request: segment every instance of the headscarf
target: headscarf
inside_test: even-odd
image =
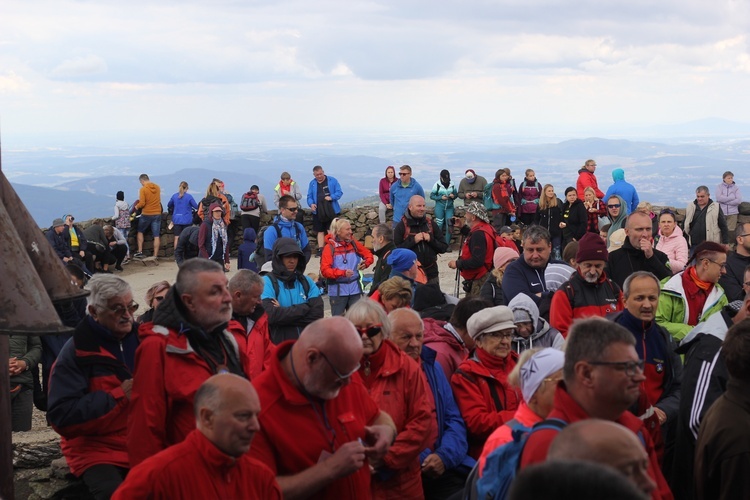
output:
[[[441,183],[446,189],[449,188],[451,182],[450,175],[449,171],[444,169],[440,173],[440,181]]]

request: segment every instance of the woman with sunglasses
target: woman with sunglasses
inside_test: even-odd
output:
[[[665,209],[660,212],[658,220],[659,226],[657,242],[655,248],[668,256],[669,260],[669,265],[673,275],[683,271],[688,260],[689,256],[687,241],[684,236],[682,230],[678,230],[675,217],[675,213],[669,209]]]
[[[171,285],[168,281],[165,280],[154,283],[146,292],[145,297],[145,303],[150,308],[136,319],[137,323],[141,324],[153,321],[153,315],[155,310],[165,297]]]
[[[397,438],[382,461],[369,462],[374,471],[371,487],[372,498],[413,499],[423,498],[419,453],[424,449],[423,442],[435,442],[437,427],[433,428],[431,392],[427,387],[419,365],[390,340],[391,324],[382,307],[370,300],[362,300],[352,306],[346,315],[362,336],[364,354],[360,364],[359,375],[379,408],[390,415],[396,426],[398,433]]]
[[[611,242],[612,234],[620,229],[624,229],[628,213],[628,208],[626,202],[618,195],[612,195],[605,200],[607,203],[607,214],[611,220],[611,224],[607,236],[607,246],[609,246]]]
[[[518,361],[518,354],[512,351],[511,343],[516,331],[516,327],[512,310],[505,305],[484,309],[474,314],[467,322],[467,329],[476,346],[472,355],[461,364],[451,378],[451,383],[459,409],[466,424],[470,457],[477,459],[480,455],[486,440],[497,428],[512,418],[519,406],[521,398],[517,390],[508,383],[508,376]]]

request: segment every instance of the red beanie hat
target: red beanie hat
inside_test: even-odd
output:
[[[579,263],[586,261],[597,260],[604,261],[608,261],[608,253],[605,242],[598,233],[587,232],[579,241],[579,247],[576,256],[576,262]]]

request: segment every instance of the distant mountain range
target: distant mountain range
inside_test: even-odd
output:
[[[372,145],[362,148],[373,154],[352,155],[353,145],[333,145],[270,149],[262,152],[244,152],[218,146],[126,149],[76,148],[3,152],[3,170],[39,225],[45,227],[65,213],[72,213],[81,220],[112,215],[116,191],[123,190],[130,204],[138,198],[138,174],[145,172],[161,187],[164,207],[183,179],[190,184],[192,194],[199,202],[213,177],[222,179],[231,193],[237,198],[256,183],[271,204],[273,191],[282,171],[290,172],[306,195],[314,165],[323,165],[327,174],[338,178],[344,191],[343,204],[369,197],[375,204],[378,182],[388,165],[411,164],[415,177],[428,192],[438,179],[441,169],[448,169],[457,185],[468,167],[491,180],[497,168],[510,167],[519,184],[527,168],[534,168],[540,182],[553,184],[560,196],[568,185],[574,185],[578,170],[587,158],[597,159],[599,185],[604,191],[611,183],[611,171],[623,167],[628,181],[637,187],[641,198],[658,205],[682,206],[694,198],[695,187],[705,183],[713,192],[725,170],[734,170],[736,182],[750,198],[750,180],[743,174],[750,171],[750,139],[705,139],[677,142],[657,142],[587,138],[551,143],[460,148],[446,143],[447,152],[438,152],[435,145],[399,144],[398,149],[410,151],[393,152],[395,145],[382,146],[379,154]]]

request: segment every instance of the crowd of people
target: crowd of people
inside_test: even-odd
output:
[[[217,178],[197,202],[184,182],[169,202],[179,268],[174,283],[156,282],[146,294],[147,310],[140,316],[129,284],[108,270],[142,254],[143,232],[160,233],[159,187],[142,174],[139,201],[131,208],[118,193],[114,224],[80,231],[71,215],[56,219],[46,235],[67,268],[91,291],[87,300],[57,312],[76,331],[70,339],[12,337],[10,362],[14,431],[30,428],[31,404],[43,401],[49,423],[60,434],[62,451],[73,474],[82,478],[96,498],[495,498],[540,498],[544,495],[668,499],[743,498],[750,495],[750,480],[741,472],[750,455],[748,390],[750,370],[750,224],[738,219],[741,197],[731,172],[725,173],[712,201],[707,186],[699,186],[681,228],[672,209],[655,214],[619,168],[605,194],[598,185],[595,160],[587,160],[562,200],[529,169],[517,187],[509,169],[499,169],[489,181],[470,168],[456,187],[445,169],[428,196],[435,202],[434,217],[427,214],[425,192],[408,165],[387,168],[379,186],[379,224],[372,229],[372,249],[353,237],[352,222],[340,216],[341,185],[316,165],[305,202],[312,211],[320,268],[308,270],[313,250],[301,220],[303,191],[286,171],[273,192],[278,213],[267,227],[258,226],[267,202],[255,185],[236,204]],[[464,297],[441,290],[437,256],[448,252],[453,230],[461,236],[458,254],[446,264],[463,280]],[[238,269],[229,280],[230,215],[236,205],[248,246],[238,252]],[[138,251],[130,255],[126,231],[136,223]],[[33,371],[41,364],[42,384],[36,391]],[[465,216],[455,217],[455,201],[464,200]],[[373,268],[369,291],[362,273]],[[131,221],[133,207],[143,213]]]

